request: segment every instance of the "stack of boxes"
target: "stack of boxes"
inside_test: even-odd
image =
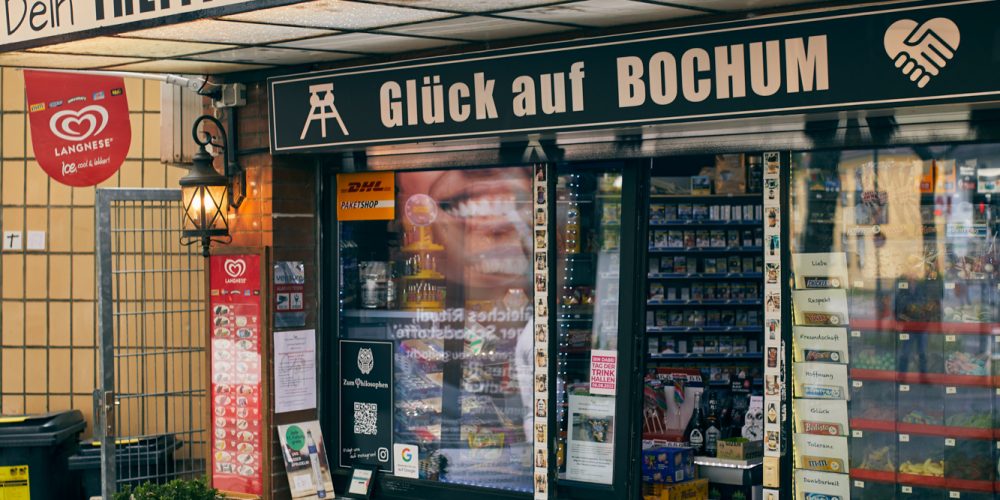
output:
[[[643,496],[644,500],[706,500],[708,496],[708,479],[696,479],[693,449],[685,447],[671,447],[663,446],[642,450],[642,468]]]

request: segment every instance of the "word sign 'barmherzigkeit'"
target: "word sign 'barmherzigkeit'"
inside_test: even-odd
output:
[[[996,19],[1000,18],[1000,2],[968,0],[937,6],[924,2],[780,16],[473,53],[274,78],[269,81],[271,109],[271,149],[275,152],[318,151],[350,146],[574,130],[750,116],[996,99],[1000,92],[1000,61],[992,55]]]

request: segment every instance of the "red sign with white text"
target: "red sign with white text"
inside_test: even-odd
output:
[[[263,495],[264,429],[264,396],[261,389],[262,366],[261,351],[261,337],[266,330],[261,319],[261,290],[260,257],[256,255],[214,255],[210,257],[209,272],[211,335],[212,415],[212,486],[224,492],[258,495]]]
[[[131,140],[130,118],[123,77],[113,77],[25,70],[24,74],[32,141],[36,160],[49,176],[60,183],[77,187],[96,185],[112,176],[122,165],[127,155]]]

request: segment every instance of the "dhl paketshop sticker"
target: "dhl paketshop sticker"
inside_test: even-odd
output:
[[[395,178],[393,172],[365,172],[359,173],[337,174],[337,216],[339,221],[377,220],[393,220],[395,216]]]

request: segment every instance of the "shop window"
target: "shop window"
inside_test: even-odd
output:
[[[394,414],[393,443],[414,445],[419,451],[419,479],[525,492],[533,489],[533,336],[532,171],[530,167],[396,172],[396,208],[393,220],[340,222],[340,273],[341,339],[391,342],[394,354]]]
[[[1000,330],[1000,251],[998,247],[1000,145],[941,145],[886,149],[821,151],[792,154],[791,205],[791,237],[797,410],[816,407],[815,397],[837,400],[847,411],[833,411],[821,425],[796,417],[797,432],[833,434],[834,452],[848,459],[839,473],[850,473],[853,498],[874,498],[899,492],[901,498],[990,498],[996,479],[996,343]],[[835,463],[830,455],[797,448],[797,454],[822,457],[801,464],[795,478],[817,473],[811,465]],[[831,377],[821,383],[813,378],[826,374]],[[846,365],[846,369],[834,370],[831,365]]]

